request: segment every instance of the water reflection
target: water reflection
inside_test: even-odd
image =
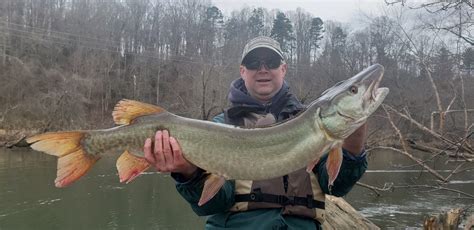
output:
[[[169,176],[150,173],[141,176],[131,183],[126,185],[120,184],[117,177],[113,159],[103,159],[85,176],[71,186],[63,189],[54,188],[54,180],[56,172],[56,161],[55,157],[31,151],[17,150],[0,150],[0,229],[193,229],[202,227],[205,220],[194,215],[188,205],[176,194],[173,181]]]
[[[69,187],[62,189],[54,188],[54,179],[56,175],[56,157],[22,149],[0,149],[0,229],[202,229],[205,219],[196,216],[184,200],[175,192],[173,180],[169,176],[150,172],[144,174],[131,183],[125,185],[119,183],[115,167],[115,159],[105,158],[99,161],[88,174]],[[393,192],[384,194],[380,197],[376,197],[369,190],[356,186],[346,198],[349,203],[375,223],[384,228],[405,226],[420,227],[424,216],[452,208],[463,207],[473,204],[472,200],[459,199],[452,193],[444,191],[397,189]],[[371,154],[369,161],[369,170],[361,181],[373,185],[382,186],[387,182],[410,185],[414,182],[432,184],[437,181],[426,173],[419,173],[416,167],[402,169],[398,166],[412,164],[403,155],[378,152]],[[474,191],[474,177],[471,171],[455,176],[449,187],[469,192]],[[433,165],[442,175],[449,175],[448,168],[453,168],[452,165]]]

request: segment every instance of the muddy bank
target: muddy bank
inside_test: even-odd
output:
[[[14,130],[0,129],[0,147],[25,147],[30,146],[26,143],[25,139],[29,136],[39,133],[40,133],[40,130],[23,130],[17,129],[19,130]]]

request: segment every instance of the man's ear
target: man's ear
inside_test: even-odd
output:
[[[281,68],[283,69],[281,69],[285,78],[286,75],[287,69],[288,68],[288,64],[287,63],[283,63],[285,64],[282,64]]]
[[[245,67],[242,65],[240,65],[240,75],[243,76],[245,71]]]

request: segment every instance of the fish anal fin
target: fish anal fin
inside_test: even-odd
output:
[[[203,205],[213,198],[218,192],[225,182],[225,178],[214,174],[210,174],[206,179],[204,183],[204,186],[198,205],[201,206]]]
[[[145,160],[147,159],[136,156],[132,154],[127,150],[117,159],[116,166],[118,171],[120,182],[123,183],[123,182],[128,183],[135,179],[137,177],[143,172],[147,170],[150,166],[150,164]]]
[[[342,148],[341,145],[336,145],[330,150],[327,161],[326,162],[326,167],[329,179],[328,186],[332,186],[339,173],[343,158]]]
[[[161,113],[166,111],[166,110],[158,106],[153,105],[132,100],[124,99],[117,103],[112,114],[115,124],[120,125],[127,125],[131,123],[135,118],[142,116]]]
[[[58,159],[57,172],[57,177],[55,180],[55,187],[65,187],[74,182],[87,173],[94,164],[100,157],[92,155],[85,153],[83,149],[78,149],[78,150],[61,157]]]

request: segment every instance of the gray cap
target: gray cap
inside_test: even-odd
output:
[[[247,55],[248,54],[252,51],[258,48],[267,48],[272,50],[278,54],[281,58],[284,61],[284,57],[281,50],[279,42],[269,37],[265,36],[260,36],[252,39],[246,44],[243,50],[242,56],[241,59],[241,63]]]

